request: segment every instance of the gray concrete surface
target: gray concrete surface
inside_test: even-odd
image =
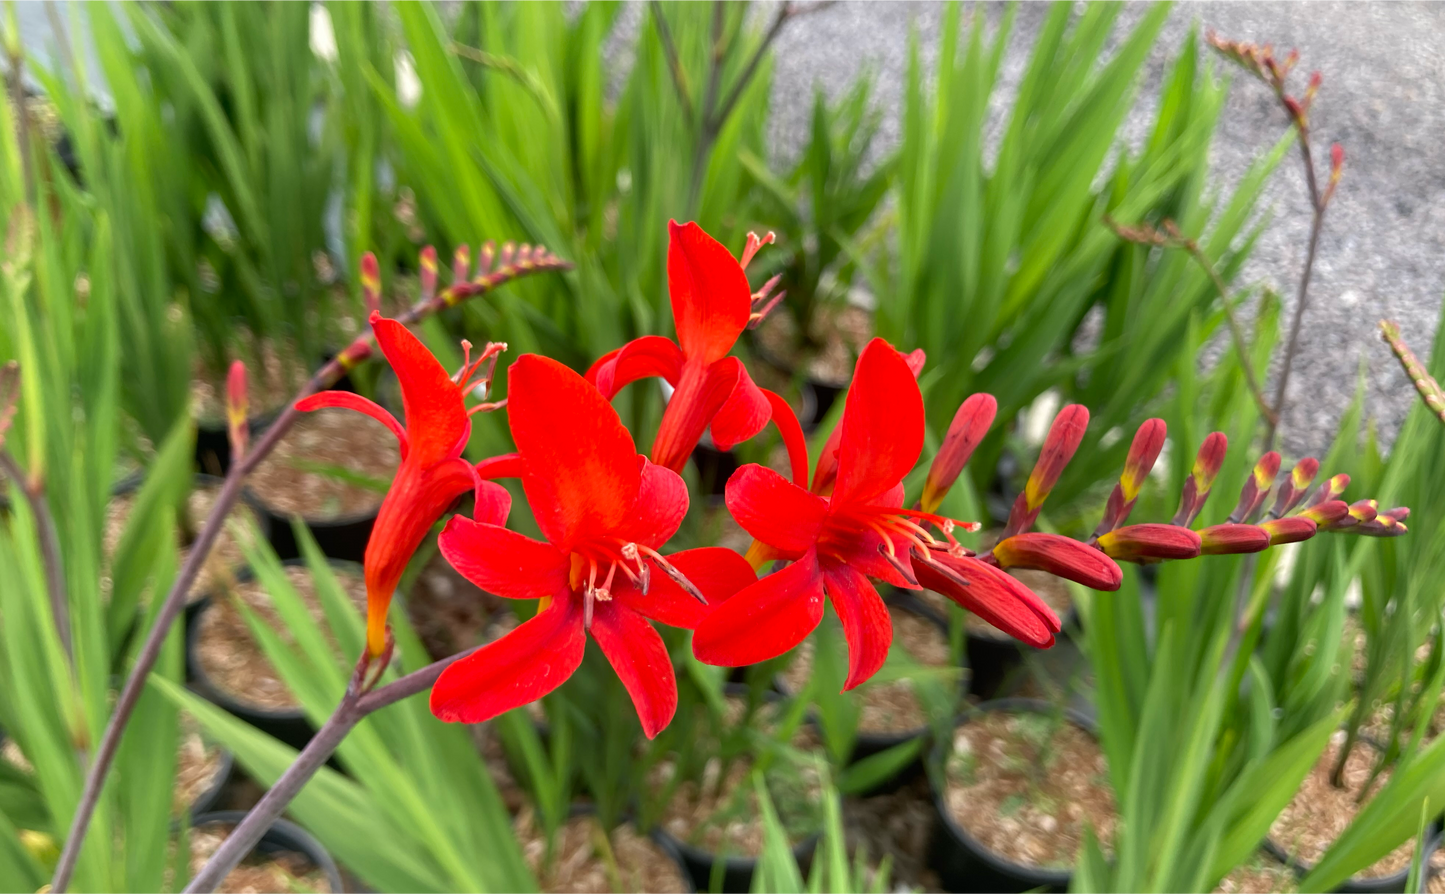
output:
[[[1300,79],[1317,68],[1326,79],[1312,117],[1321,156],[1330,141],[1342,142],[1347,154],[1345,176],[1325,226],[1284,426],[1286,446],[1297,452],[1324,450],[1335,435],[1339,416],[1352,397],[1361,358],[1366,364],[1370,412],[1389,441],[1415,394],[1374,330],[1380,317],[1396,318],[1419,353],[1428,349],[1445,289],[1445,20],[1445,5],[1422,3],[1182,3],[1176,6],[1152,57],[1139,103],[1125,136],[1140,134],[1150,121],[1161,72],[1194,22],[1229,36],[1300,49]],[[918,27],[926,60],[932,61],[943,7],[936,3],[843,2],[791,24],[778,40],[772,131],[778,156],[790,157],[804,138],[814,83],[836,94],[866,65],[877,73],[879,100],[887,111],[884,140],[894,142],[910,29]],[[1274,218],[1245,274],[1249,282],[1271,282],[1291,306],[1310,224],[1299,161],[1291,157],[1273,181],[1264,203]],[[1213,153],[1220,184],[1228,186],[1281,134],[1286,123],[1266,88],[1237,76]],[[995,106],[1001,114],[1020,73],[1045,8],[1026,3],[1019,15]],[[52,38],[42,3],[19,3],[22,34],[28,48],[44,57]],[[1140,7],[1125,10],[1124,22],[1138,19]]]

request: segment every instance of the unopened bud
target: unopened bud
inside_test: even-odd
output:
[[[1318,472],[1319,461],[1311,457],[1306,457],[1298,462],[1291,472],[1289,477],[1279,488],[1275,504],[1269,513],[1271,517],[1282,517],[1288,514],[1299,502],[1304,497]]]
[[[1300,516],[1308,518],[1315,522],[1319,527],[1333,530],[1343,520],[1349,517],[1349,506],[1341,500],[1331,499],[1313,505],[1299,513]],[[1354,524],[1355,520],[1351,519],[1349,524]]]
[[[1109,556],[1117,560],[1144,563],[1165,560],[1191,559],[1200,555],[1202,546],[1199,534],[1185,527],[1171,524],[1157,524],[1149,523],[1122,527],[1101,536],[1097,544]]]
[[[1205,438],[1199,449],[1190,477],[1185,480],[1180,506],[1171,524],[1188,527],[1192,523],[1202,509],[1225,457],[1228,443],[1227,438],[1222,432],[1214,432]]]
[[[231,364],[227,378],[227,399],[228,435],[233,461],[238,461],[245,453],[249,437],[248,416],[248,397],[247,378],[245,365],[239,358]]]
[[[1003,539],[993,550],[993,555],[1001,568],[1033,569],[1047,572],[1097,590],[1114,591],[1121,587],[1122,570],[1100,550],[1067,537],[1044,533],[1024,533]]]
[[[1232,524],[1228,523],[1206,527],[1198,532],[1201,542],[1201,554],[1206,555],[1218,555],[1252,553],[1262,551],[1270,546],[1270,534],[1259,526],[1248,524]]]
[[[1338,500],[1348,486],[1350,479],[1349,475],[1342,473],[1332,477],[1320,485],[1310,499],[1307,505],[1311,507],[1316,506],[1328,501]]]
[[[1344,158],[1344,151],[1342,145],[1338,143],[1334,143],[1331,147],[1331,182],[1337,182],[1341,176]]]
[[[380,295],[381,285],[378,261],[374,253],[368,252],[361,257],[359,266],[360,280],[365,305],[368,314],[380,310]]]
[[[1280,464],[1280,454],[1271,450],[1260,459],[1242,489],[1240,499],[1228,520],[1232,522],[1249,522],[1255,515],[1267,496],[1277,474]]]
[[[420,300],[425,301],[431,301],[435,295],[438,278],[438,262],[436,250],[433,246],[428,245],[422,249],[419,256],[420,274]]]
[[[463,244],[456,247],[453,259],[453,280],[455,284],[460,284],[469,280],[471,267],[470,262],[470,251],[469,246]]]
[[[921,500],[923,512],[933,513],[954,483],[972,454],[986,434],[996,415],[997,401],[992,395],[980,393],[969,396],[959,408],[930,467]]]
[[[1317,530],[1317,523],[1304,515],[1282,518],[1270,519],[1260,523],[1259,527],[1268,532],[1270,545],[1277,545],[1304,541],[1313,537]]]

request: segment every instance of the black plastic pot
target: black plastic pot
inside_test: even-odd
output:
[[[302,518],[303,522],[323,553],[330,558],[345,561],[360,562],[364,560],[365,550],[380,507],[380,500],[377,508],[358,514],[323,520]],[[243,495],[261,520],[271,546],[279,558],[286,560],[298,558],[301,554],[292,524],[292,517],[272,508],[248,487]]]
[[[696,891],[710,891],[719,890],[725,894],[746,894],[752,890],[752,879],[757,866],[757,859],[731,856],[721,858],[717,855],[683,842],[659,826],[651,831],[651,838],[665,849],[677,854],[679,860]],[[795,845],[792,850],[801,872],[806,877],[810,871],[812,860],[820,835],[814,834]],[[721,888],[713,887],[714,873],[720,874]]]
[[[709,446],[700,444],[693,449],[692,458],[697,468],[700,493],[718,502],[724,498],[727,481],[740,466],[734,451],[721,451]]]
[[[316,838],[295,824],[283,819],[277,819],[261,838],[252,852],[267,855],[293,853],[302,854],[327,877],[331,892],[343,892],[343,886],[337,865],[329,853]],[[192,823],[193,827],[218,824],[236,826],[248,814],[244,811],[218,811],[196,817]]]
[[[208,595],[197,603],[195,611],[188,616],[186,632],[186,669],[190,687],[204,698],[277,739],[298,749],[304,748],[315,733],[315,729],[301,708],[272,710],[246,703],[229,694],[207,674],[198,654],[201,623],[214,598]],[[254,578],[249,569],[243,569],[237,576],[238,583],[244,583]],[[334,562],[336,566],[358,572],[361,570],[350,563]],[[301,561],[295,559],[283,563],[287,565],[305,565]]]
[[[937,772],[932,775],[933,796],[936,814],[934,831],[929,850],[929,867],[937,873],[945,892],[987,892],[1068,891],[1072,870],[1053,869],[1019,864],[989,850],[955,821],[947,807],[942,787],[946,786],[946,762],[952,742],[937,742],[929,759]],[[983,703],[959,716],[956,727],[985,712],[1032,713],[1053,714],[1061,710],[1068,721],[1092,734],[1096,728],[1090,720],[1078,712],[1033,699],[1008,698]]]
[[[218,420],[196,420],[195,456],[196,468],[202,473],[224,477],[229,471],[232,460],[228,428],[225,419]],[[248,418],[249,439],[254,443],[259,436],[280,414],[282,406]],[[336,383],[326,390],[356,391],[349,375],[343,375]],[[324,354],[319,366],[328,362],[336,355]]]
[[[188,814],[192,817],[202,816],[212,810],[219,800],[225,787],[229,782],[235,767],[234,755],[227,749],[219,748],[220,763],[215,776],[210,785],[197,796],[188,807]]]

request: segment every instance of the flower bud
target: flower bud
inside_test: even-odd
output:
[[[1349,515],[1349,506],[1340,500],[1327,500],[1302,511],[1299,515],[1310,519],[1323,528],[1333,530],[1340,521]]]
[[[921,562],[915,558],[914,569],[921,585],[948,598],[1008,635],[1037,648],[1048,648],[1054,644],[1054,635],[1061,630],[1060,621],[1051,608],[1025,585],[998,568],[973,558],[956,558],[944,555]]]
[[[1198,532],[1201,542],[1201,554],[1206,555],[1221,555],[1260,552],[1270,545],[1270,534],[1257,525],[1243,524],[1221,524],[1204,528]]]
[[[1225,457],[1228,441],[1223,432],[1214,432],[1205,438],[1198,451],[1191,475],[1185,482],[1181,497],[1180,507],[1172,521],[1174,525],[1186,527],[1192,523],[1202,509]]]
[[[1297,463],[1286,482],[1280,486],[1275,504],[1269,513],[1273,517],[1282,517],[1288,514],[1306,494],[1318,472],[1319,461],[1311,457],[1306,457]]]
[[[1242,490],[1239,502],[1229,517],[1230,522],[1248,522],[1255,515],[1267,496],[1279,469],[1280,457],[1276,451],[1269,451],[1258,461],[1251,475],[1247,480]]]
[[[1404,522],[1408,517],[1410,513],[1409,507],[1399,507],[1381,511],[1377,515],[1384,516],[1388,516],[1395,519],[1398,522]]]
[[[1122,582],[1122,570],[1098,549],[1063,536],[1043,533],[1024,533],[1003,539],[992,551],[1001,568],[1023,568],[1044,571],[1097,590],[1116,591]]]
[[[1348,529],[1349,532],[1371,537],[1391,537],[1403,535],[1408,532],[1407,526],[1390,515],[1380,515],[1369,521],[1361,522]]]
[[[374,253],[368,252],[361,257],[359,266],[360,282],[366,309],[369,314],[380,310],[380,293],[381,285],[378,261]]]
[[[1332,477],[1320,485],[1310,499],[1307,505],[1313,507],[1329,501],[1336,501],[1347,487],[1350,481],[1350,475],[1341,473]]]
[[[247,423],[248,409],[248,398],[247,377],[245,365],[239,358],[230,365],[227,378],[227,403],[228,435],[233,461],[239,461],[246,451],[249,434],[249,428]]]
[[[997,406],[995,398],[988,394],[974,394],[965,400],[959,408],[930,467],[921,500],[923,512],[933,513],[956,480],[973,452],[986,434],[995,417]]]
[[[1190,529],[1177,525],[1148,523],[1122,527],[1099,537],[1098,545],[1109,557],[1119,560],[1143,563],[1154,561],[1193,558],[1201,555],[1202,545],[1200,535]]]
[[[1273,546],[1288,543],[1300,542],[1312,538],[1317,530],[1316,522],[1309,518],[1301,515],[1282,518],[1270,519],[1260,523],[1259,527],[1269,533],[1269,545]]]
[[[420,274],[420,300],[429,301],[434,298],[438,279],[438,265],[437,254],[434,246],[427,245],[422,249],[419,256]]]
[[[1143,423],[1137,431],[1127,456],[1124,470],[1108,501],[1102,518],[1094,533],[1094,539],[1115,528],[1126,520],[1148,475],[1162,450],[1167,432],[1167,426],[1162,419],[1152,418]]]
[[[1044,441],[1039,458],[1035,465],[1025,488],[1017,497],[1003,531],[1003,538],[1028,530],[1034,523],[1044,502],[1078,447],[1087,428],[1089,416],[1088,409],[1078,403],[1065,407],[1057,414]]]
[[[470,250],[468,245],[463,244],[456,247],[453,259],[453,278],[455,284],[465,283],[470,277],[471,266],[470,261]]]

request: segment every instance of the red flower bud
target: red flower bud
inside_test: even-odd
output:
[[[1292,471],[1287,481],[1280,486],[1275,504],[1270,513],[1274,517],[1282,517],[1288,514],[1306,493],[1318,472],[1319,462],[1315,458],[1307,457],[1298,462]]]
[[[1378,514],[1378,502],[1373,499],[1364,499],[1349,505],[1349,515],[1358,522],[1365,522],[1374,520]]]
[[[1349,506],[1340,500],[1327,500],[1316,505],[1311,506],[1300,513],[1301,516],[1311,519],[1319,526],[1331,530],[1335,529],[1339,522],[1349,516]],[[1352,519],[1351,524],[1356,523]]]
[[[1337,179],[1342,169],[1344,158],[1344,151],[1342,145],[1338,143],[1334,143],[1331,147],[1331,164],[1332,178]]]
[[[1168,428],[1162,419],[1154,418],[1146,421],[1137,431],[1127,456],[1124,470],[1108,501],[1101,521],[1094,533],[1095,538],[1123,523],[1127,518],[1141,489],[1163,446]]]
[[[1243,524],[1221,524],[1204,528],[1198,532],[1201,542],[1201,554],[1206,555],[1221,555],[1259,552],[1270,546],[1270,534],[1257,525]]]
[[[1393,517],[1398,522],[1402,522],[1406,520],[1410,513],[1409,507],[1399,507],[1381,511],[1377,515]]]
[[[1331,477],[1318,488],[1310,499],[1307,505],[1311,507],[1319,505],[1325,502],[1337,500],[1347,487],[1350,481],[1350,475],[1341,473]]]
[[[1261,523],[1259,527],[1268,532],[1270,546],[1307,540],[1314,536],[1317,530],[1316,522],[1306,516],[1293,516],[1286,518],[1270,519]]]
[[[1156,524],[1151,523],[1127,526],[1110,532],[1099,538],[1098,545],[1107,555],[1117,560],[1137,562],[1193,558],[1201,555],[1202,545],[1200,535],[1190,529],[1176,525]]]
[[[1043,533],[1025,533],[1003,539],[993,550],[993,555],[1002,568],[1020,568],[1041,570],[1097,590],[1114,591],[1121,585],[1122,573],[1119,566],[1097,549],[1067,537]]]
[[[419,256],[420,274],[420,298],[423,302],[432,300],[435,294],[438,278],[438,262],[436,250],[433,246],[428,245],[422,249]]]
[[[1280,457],[1276,451],[1269,451],[1258,461],[1250,477],[1246,482],[1242,490],[1239,502],[1229,517],[1230,522],[1248,522],[1256,513],[1267,496],[1279,469]]]
[[[1374,519],[1356,524],[1348,529],[1349,532],[1365,536],[1386,537],[1400,536],[1408,532],[1407,526],[1390,515],[1379,515]]]
[[[998,401],[990,394],[974,394],[965,400],[959,408],[930,467],[921,500],[923,512],[933,513],[954,483],[973,452],[986,434],[996,414]]]
[[[378,262],[375,255],[367,251],[360,260],[360,280],[365,304],[368,314],[379,311],[380,305],[380,290],[381,286]]]
[[[1030,529],[1036,519],[1043,503],[1077,449],[1087,428],[1089,412],[1083,405],[1074,404],[1065,407],[1058,413],[1045,440],[1038,460],[1033,469],[1024,491],[1017,497],[1003,531],[1004,538]]]
[[[1197,517],[1209,495],[1213,483],[1224,460],[1228,442],[1223,432],[1215,432],[1207,436],[1199,449],[1191,476],[1185,481],[1179,509],[1172,521],[1173,525],[1188,526]]]
[[[238,460],[244,455],[247,445],[249,430],[247,423],[248,407],[248,398],[247,377],[245,365],[239,358],[230,365],[227,378],[227,396],[226,400],[228,424],[228,436],[234,460]]]
[[[456,247],[453,259],[453,281],[459,284],[467,281],[470,277],[470,251],[469,246],[463,244]]]

